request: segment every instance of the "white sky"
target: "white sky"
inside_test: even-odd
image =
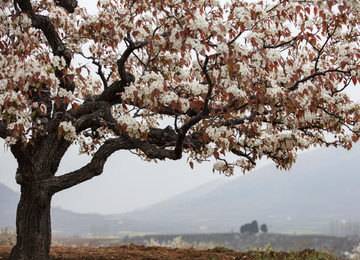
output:
[[[235,176],[229,177],[225,177],[216,173],[212,174],[212,163],[194,164],[193,171],[186,162],[186,154],[181,161],[159,161],[158,164],[145,162],[136,156],[127,151],[121,151],[112,155],[107,161],[103,174],[69,189],[56,194],[53,198],[52,205],[57,206],[77,212],[86,213],[99,213],[104,214],[119,213],[133,210],[159,202],[196,187],[209,181],[216,179],[227,179],[231,180],[243,174],[237,169]],[[0,151],[0,164],[2,167],[0,173],[0,182],[8,186],[16,191],[20,191],[20,187],[15,181],[15,175],[17,164],[10,151],[4,151],[5,148]],[[62,161],[57,176],[79,168],[85,165],[91,158],[83,154],[79,157],[77,147],[73,146],[68,151]],[[259,167],[269,163],[265,161],[258,163]],[[4,142],[0,138],[0,147],[4,147]]]
[[[114,154],[110,157],[105,165],[105,169],[102,175],[93,178],[93,179],[57,194],[53,198],[53,206],[60,206],[64,209],[68,209],[76,212],[87,213],[99,213],[104,214],[119,213],[133,210],[156,203],[181,193],[212,180],[226,177],[212,173],[212,163],[195,164],[192,171],[186,161],[186,154],[181,161],[160,161],[158,164],[145,162],[136,156],[127,151],[121,151]],[[0,147],[3,147],[0,152],[0,182],[19,192],[21,187],[15,183],[15,175],[17,164],[10,151],[6,151],[3,140],[0,138]],[[81,167],[85,165],[91,158],[83,154],[79,157],[77,147],[71,147],[63,159],[58,174],[63,174]],[[79,0],[79,6],[86,6],[90,12],[96,12],[96,1],[92,0]],[[360,96],[359,87],[351,87],[348,92],[353,100],[358,101]],[[231,180],[242,175],[240,169],[236,169],[235,176],[226,179]],[[258,168],[272,162],[265,160],[258,163]]]

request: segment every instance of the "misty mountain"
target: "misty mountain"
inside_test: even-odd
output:
[[[213,180],[199,186],[195,188],[175,196],[170,199],[162,201],[153,205],[148,206],[140,209],[141,211],[148,210],[152,211],[161,209],[165,210],[170,208],[177,207],[195,199],[203,196],[212,192],[216,189],[225,184],[229,182],[229,180],[221,179],[217,179],[219,180]]]
[[[324,233],[328,231],[329,223],[335,220],[345,220],[360,221],[360,205],[358,201],[360,197],[360,177],[357,161],[360,156],[360,145],[356,145],[350,152],[340,148],[322,148],[299,155],[291,171],[280,171],[273,165],[269,165],[229,181],[225,180],[215,180],[172,198],[138,210],[122,214],[111,215],[89,214],[81,214],[59,208],[51,208],[53,236],[119,236],[134,235],[142,233],[161,233],[166,234],[202,233],[239,231],[240,226],[255,220],[260,224],[267,223],[270,232],[308,231]],[[0,228],[8,225],[15,226],[15,213],[20,194],[13,191],[4,185],[0,184]]]
[[[173,198],[146,208],[123,214],[124,217],[141,221],[147,221],[150,225],[167,227],[168,233],[174,232],[179,233],[210,232],[228,232],[233,229],[237,231],[242,224],[249,223],[253,220],[258,220],[259,224],[266,223],[270,228],[269,232],[282,232],[292,230],[302,231],[326,232],[331,221],[336,220],[347,220],[360,221],[360,205],[358,201],[360,197],[360,191],[359,187],[360,177],[357,161],[360,156],[360,146],[356,145],[350,152],[340,148],[322,148],[299,155],[296,163],[290,171],[279,171],[273,164],[254,171],[197,196],[189,196],[195,193],[196,189]]]
[[[156,233],[167,232],[166,227],[160,224],[155,223],[151,225],[146,221],[128,218],[126,216],[91,214],[83,214],[63,209],[59,207],[52,207],[51,212],[52,230],[53,236],[78,236],[82,237],[95,236],[118,236],[122,237],[132,233],[141,232],[149,229],[158,231]],[[0,229],[8,226],[15,227],[16,210],[20,197],[20,193],[13,191],[5,185],[0,182]],[[188,201],[208,193],[227,182],[227,180],[214,180],[188,192],[174,197],[172,201],[179,203]],[[171,206],[165,201],[158,204],[163,207]]]
[[[20,195],[19,193],[15,192],[2,183],[0,183],[0,228],[3,228],[7,226],[15,227],[16,211],[17,205],[19,201]]]
[[[105,229],[114,235],[117,235],[117,230],[113,228],[118,224],[118,218],[108,218],[110,217],[99,214],[82,214],[63,209],[56,207],[52,207],[51,212],[53,236],[87,236],[92,235],[96,236],[100,232]],[[16,210],[20,197],[20,193],[14,191],[0,182],[0,229],[9,226],[15,229],[16,223]],[[126,222],[135,225],[134,221],[128,220]]]

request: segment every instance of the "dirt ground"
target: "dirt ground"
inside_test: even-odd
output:
[[[151,246],[145,247],[147,246],[133,244],[129,245],[96,248],[90,247],[77,247],[55,246],[51,247],[50,256],[51,254],[52,259],[71,260],[75,259],[80,260],[95,260],[133,259],[150,260],[161,259],[168,260],[172,259],[191,260],[195,259],[218,260],[228,260],[259,259],[259,253],[254,251],[239,252],[222,247],[218,247],[213,249],[204,250],[171,248]],[[317,254],[316,250],[308,249],[297,253],[296,259],[308,259],[310,254],[311,255]],[[270,256],[274,259],[289,259],[293,254],[282,252],[272,252]],[[11,250],[11,246],[6,246],[0,245],[0,259],[7,259]],[[321,259],[320,255],[314,259]],[[265,252],[260,253],[265,257]]]

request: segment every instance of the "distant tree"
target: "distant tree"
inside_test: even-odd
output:
[[[262,224],[260,228],[260,229],[263,233],[267,233],[268,229],[267,230],[267,225],[266,224]]]
[[[258,233],[259,231],[258,224],[256,220],[253,221],[253,222],[249,224],[245,224],[240,227],[240,232],[243,233],[247,233],[251,234]]]
[[[245,172],[255,167],[256,161],[264,156],[272,159],[280,169],[289,169],[295,161],[297,151],[318,145],[350,147],[359,137],[359,104],[351,101],[343,91],[352,83],[357,84],[359,80],[359,33],[360,15],[357,1],[309,1],[282,0],[250,2],[234,0],[221,6],[217,0],[193,1],[159,0],[102,0],[97,3],[98,13],[90,14],[74,0],[1,0],[0,6],[0,134],[17,160],[16,182],[21,186],[21,198],[18,206],[16,223],[17,243],[12,250],[10,259],[48,259],[51,240],[50,203],[53,195],[101,174],[107,158],[118,150],[128,150],[149,161],[169,159],[178,160],[186,153],[192,169],[194,162],[206,161],[213,156],[216,161],[212,169],[231,176],[236,165]],[[81,152],[92,156],[91,162],[79,169],[62,175],[56,175],[61,160],[70,146],[77,144]],[[225,159],[227,152],[238,156],[238,160],[232,162]],[[163,129],[158,127],[160,122],[173,125]],[[85,63],[72,62],[74,57],[81,57]],[[97,76],[91,73],[90,62],[96,69]],[[119,168],[127,162],[119,158]]]

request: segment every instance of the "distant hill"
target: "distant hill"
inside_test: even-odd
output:
[[[358,162],[360,155],[360,145],[356,145],[350,152],[340,148],[324,148],[301,154],[291,171],[278,171],[274,165],[266,166],[231,181],[217,180],[207,183],[189,191],[159,203],[128,213],[104,216],[99,214],[80,214],[58,208],[52,208],[52,222],[53,236],[121,236],[151,233],[170,234],[225,232],[239,232],[240,225],[256,220],[260,224],[267,223],[270,232],[327,232],[330,222],[336,220],[345,220],[360,221],[360,191],[359,187],[360,177]],[[15,211],[20,195],[0,183],[0,228],[8,225],[15,226]]]
[[[80,237],[89,236],[100,236],[111,235],[118,236],[117,227],[119,221],[119,217],[111,217],[98,214],[82,214],[63,209],[56,207],[52,207],[51,212],[53,236],[82,236]],[[9,226],[15,228],[16,224],[16,209],[20,198],[20,194],[12,190],[0,182],[0,229]],[[126,222],[135,225],[136,221],[127,220]]]
[[[103,236],[118,236],[122,237],[131,234],[135,234],[149,229],[156,230],[156,233],[161,233],[166,232],[167,227],[160,224],[150,224],[146,221],[128,218],[123,216],[113,215],[89,214],[84,214],[73,212],[68,210],[64,210],[58,207],[52,207],[51,211],[52,227],[53,236],[65,236],[63,237],[74,236],[85,237],[92,236],[96,237]],[[15,227],[16,210],[20,197],[20,193],[15,192],[0,182],[0,229],[8,226]],[[172,201],[176,201],[179,203],[193,199],[208,193],[212,190],[227,182],[226,180],[216,180],[200,186],[197,188],[188,192],[174,197]],[[162,202],[158,205],[165,208],[169,206],[167,201]]]
[[[213,180],[206,183],[195,188],[175,196],[169,199],[160,202],[140,209],[140,211],[149,210],[153,211],[162,209],[164,210],[176,207],[188,203],[188,202],[203,196],[212,192],[216,189],[225,184],[229,182],[229,180],[221,179],[216,179],[218,180]]]
[[[7,226],[15,227],[16,211],[17,205],[19,201],[20,195],[18,192],[15,192],[2,183],[0,183],[0,228],[3,228]]]
[[[360,197],[360,174],[357,160],[360,156],[360,146],[356,145],[350,152],[340,148],[323,148],[299,155],[296,163],[290,172],[277,170],[274,165],[267,166],[235,179],[197,197],[188,196],[188,199],[179,200],[179,197],[187,198],[188,192],[161,203],[142,209],[124,214],[121,216],[150,223],[155,226],[166,226],[168,233],[223,232],[234,230],[238,232],[240,225],[256,220],[260,223],[267,223],[270,232],[282,232],[291,230],[302,231],[326,232],[331,221],[336,220],[347,220],[360,221],[360,206],[358,202]],[[195,193],[197,189],[193,189],[190,193]]]

